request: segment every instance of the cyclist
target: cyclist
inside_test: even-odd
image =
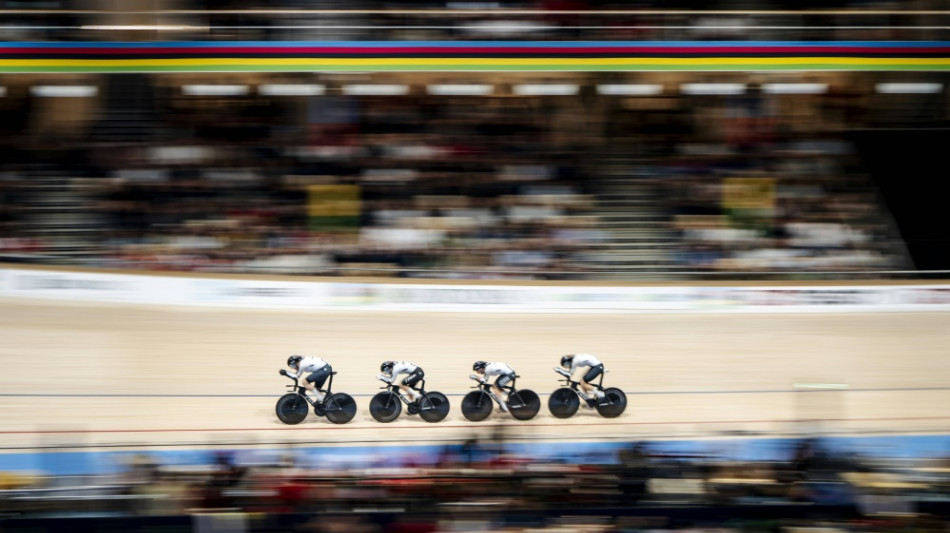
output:
[[[582,395],[587,401],[584,407],[589,408],[598,400],[604,398],[604,392],[596,386],[591,384],[591,381],[597,378],[604,370],[604,365],[598,358],[590,354],[580,353],[561,356],[560,366],[567,371],[568,375],[573,376],[577,369],[582,368],[587,369],[579,381]]]
[[[505,412],[509,412],[506,402],[501,401],[500,396],[503,392],[503,387],[507,386],[515,377],[515,371],[508,364],[501,362],[494,362],[476,361],[472,367],[476,374],[471,376],[485,384],[491,376],[498,376],[488,392],[491,397],[498,403],[501,410]]]
[[[287,375],[296,379],[300,376],[307,374],[302,386],[308,391],[314,394],[315,398],[318,403],[323,401],[325,395],[320,390],[332,372],[332,367],[328,362],[320,358],[314,357],[306,357],[298,355],[291,355],[287,361],[287,366],[293,370],[293,372],[288,372],[282,369],[281,374]]]
[[[384,361],[380,368],[381,373],[377,377],[382,380],[387,382],[396,384],[403,393],[413,402],[417,401],[423,394],[414,387],[424,376],[424,372],[422,368],[412,363],[403,361],[402,362]],[[400,375],[406,375],[401,380],[397,381]]]

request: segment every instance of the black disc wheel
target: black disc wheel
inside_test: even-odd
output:
[[[305,398],[301,395],[296,393],[288,393],[281,397],[276,404],[276,413],[278,418],[285,424],[297,424],[303,421],[307,416],[309,409],[309,404]]]
[[[326,398],[324,402],[327,419],[336,424],[344,424],[350,421],[355,415],[357,408],[355,400],[349,395],[345,393],[335,393]]]
[[[565,387],[556,390],[549,396],[549,410],[554,417],[559,418],[568,418],[574,415],[578,410],[580,403],[578,396],[572,389]]]
[[[371,416],[378,422],[387,423],[397,419],[401,411],[401,401],[394,392],[380,392],[371,399],[369,407]]]
[[[470,421],[481,421],[488,417],[492,411],[492,400],[487,393],[481,390],[475,390],[467,394],[463,399],[461,406],[463,416]]]
[[[430,423],[442,421],[449,413],[450,407],[448,398],[443,394],[439,392],[427,392],[419,401],[419,414],[422,419]]]
[[[625,393],[620,388],[608,388],[604,390],[605,397],[597,402],[596,409],[600,415],[607,418],[613,418],[619,416],[624,412],[627,402]]]
[[[519,420],[528,420],[536,416],[540,409],[541,403],[540,399],[534,391],[526,389],[522,389],[510,394],[507,401],[508,407],[512,416]]]

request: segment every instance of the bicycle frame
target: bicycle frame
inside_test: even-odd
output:
[[[295,392],[304,397],[308,403],[314,406],[318,404],[310,397],[306,394],[307,388],[299,384],[299,376],[295,377],[286,374],[282,374],[286,377],[294,381],[293,385],[286,385],[293,392]],[[330,374],[326,390],[314,387],[320,392],[324,393],[324,398],[327,398],[331,394],[333,377],[338,373],[333,370]]]
[[[405,404],[408,406],[413,403],[406,399],[400,392],[399,385],[391,382],[380,379],[380,380],[387,384],[379,389],[386,389],[390,391]],[[409,386],[409,388],[418,392],[424,396],[426,394],[425,389],[425,379],[420,380],[420,385],[418,388]]]
[[[470,378],[478,382],[473,388],[478,388],[482,390],[491,398],[498,403],[501,404],[500,399],[495,399],[492,390],[493,384],[487,381],[483,381],[470,374]],[[512,378],[509,384],[498,388],[501,390],[506,391],[507,396],[517,393],[515,386],[516,381],[520,376],[516,374]]]
[[[581,399],[586,401],[586,398],[582,395],[579,387],[580,383],[580,380],[574,380],[572,375],[568,374],[566,375],[561,372],[556,372],[561,375],[567,387],[573,390]],[[604,389],[602,384],[605,374],[609,371],[605,369],[599,376],[599,379],[597,383],[591,383],[589,384],[602,392]]]

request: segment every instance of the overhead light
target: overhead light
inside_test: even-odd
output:
[[[176,25],[84,25],[79,27],[83,30],[103,30],[107,31],[114,30],[126,30],[165,31],[180,31],[189,30],[204,31],[208,30],[208,26]]]
[[[731,95],[744,94],[746,89],[745,84],[735,83],[688,83],[681,85],[681,92],[685,94],[696,95]]]
[[[186,85],[182,86],[182,90],[183,94],[194,96],[236,96],[248,94],[249,90],[247,85],[200,85]]]
[[[408,94],[410,88],[406,85],[392,84],[356,84],[352,85],[347,85],[343,86],[343,93],[347,95],[358,96],[382,96],[403,95]]]
[[[497,9],[501,7],[500,2],[449,2],[445,5],[447,9],[473,9],[477,10],[486,9]]]
[[[661,94],[663,91],[663,86],[659,84],[606,84],[602,85],[598,85],[597,90],[600,95],[628,95],[632,96],[637,95],[644,96]]]
[[[55,85],[39,85],[37,86],[32,86],[30,90],[33,96],[44,97],[91,97],[97,94],[97,87],[93,86],[77,86]]]
[[[932,94],[941,92],[944,86],[940,83],[878,83],[876,87],[877,92],[885,94]]]
[[[427,86],[427,93],[434,95],[450,96],[461,95],[488,95],[494,93],[494,86],[490,84],[435,84]]]
[[[762,86],[764,92],[768,94],[820,94],[826,92],[828,85],[824,83],[767,83]]]
[[[485,21],[463,24],[460,26],[463,31],[474,33],[478,33],[506,35],[555,30],[559,27],[532,21],[519,21],[515,20],[507,21]]]
[[[578,86],[571,84],[522,84],[514,86],[514,93],[518,95],[528,96],[555,95],[565,96],[570,95],[576,95],[578,91]]]
[[[325,88],[323,85],[311,84],[263,84],[258,87],[258,93],[267,96],[308,96],[321,95],[325,93]]]

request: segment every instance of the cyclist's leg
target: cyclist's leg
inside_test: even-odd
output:
[[[420,369],[417,369],[408,375],[403,381],[401,387],[406,387],[403,389],[413,401],[417,401],[421,398],[422,394],[415,386],[421,381],[424,376],[424,372]]]
[[[599,399],[603,398],[604,394],[601,390],[590,383],[595,379],[603,372],[604,368],[602,364],[590,368],[581,380],[580,384],[587,396]]]
[[[508,397],[508,391],[505,387],[509,386],[512,380],[512,376],[508,374],[503,374],[497,378],[491,388],[493,396],[503,411],[507,412],[508,410],[506,402]],[[506,400],[502,400],[503,396]]]
[[[404,379],[398,375],[393,377],[393,381],[392,382],[399,390],[400,395],[404,397],[408,397],[407,389],[408,389]]]
[[[506,398],[509,391],[510,391],[510,387],[513,380],[514,376],[510,374],[503,374],[497,378],[492,387],[497,393],[504,394]]]
[[[323,391],[321,390],[327,379],[331,374],[332,370],[329,365],[328,365],[310,374],[306,379],[306,387],[314,393],[318,402],[322,402],[325,395]]]

